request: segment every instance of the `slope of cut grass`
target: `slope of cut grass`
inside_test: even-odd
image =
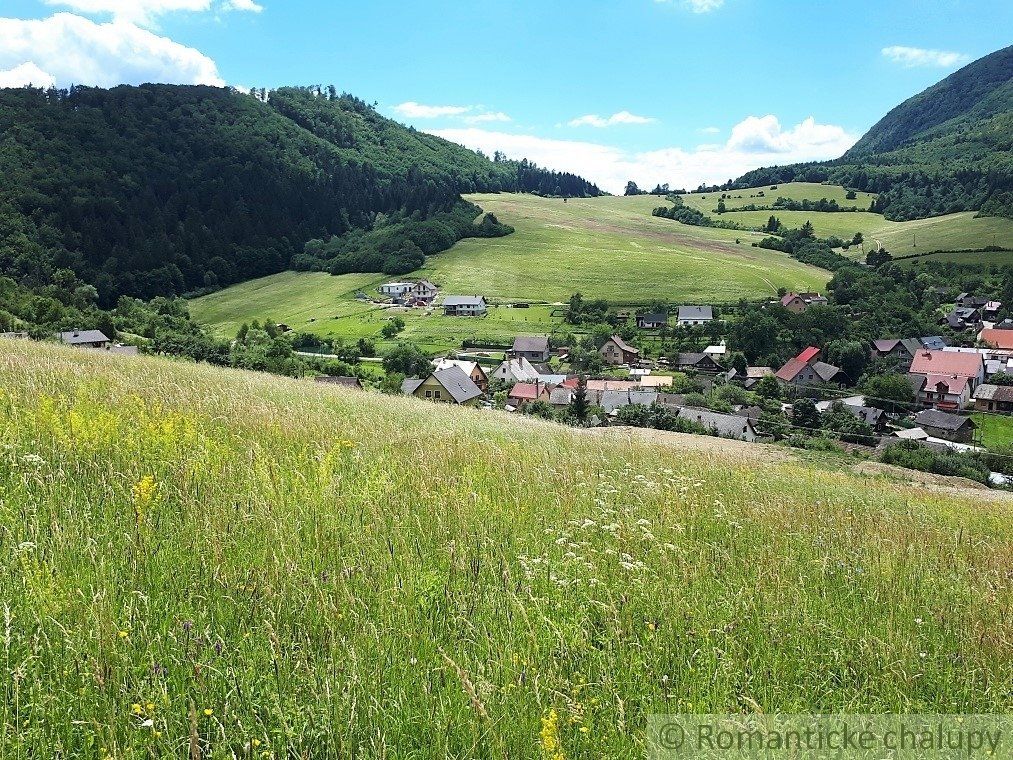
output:
[[[539,757],[545,718],[567,757],[633,757],[642,753],[645,715],[652,712],[839,711],[1006,712],[1013,680],[1010,656],[1010,508],[983,495],[963,499],[808,465],[737,446],[701,453],[643,441],[593,436],[533,421],[200,366],[0,342],[0,606],[6,679],[0,702],[0,742],[9,756],[167,756],[384,757]]]

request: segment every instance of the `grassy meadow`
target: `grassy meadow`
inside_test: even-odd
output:
[[[956,497],[885,479],[866,481],[838,465],[820,466],[761,448],[717,447],[710,453],[620,436],[595,436],[535,421],[190,364],[14,342],[0,344],[0,555],[0,605],[5,673],[0,704],[1,745],[10,757],[634,757],[643,751],[642,729],[650,712],[923,711],[1005,713],[1013,706],[1010,505],[981,492]]]

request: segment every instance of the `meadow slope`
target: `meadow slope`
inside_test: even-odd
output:
[[[645,715],[651,712],[828,711],[1008,712],[1011,706],[1010,509],[983,494],[972,501],[776,457],[693,452],[598,436],[490,412],[451,409],[291,380],[152,359],[129,360],[59,347],[0,342],[0,590],[5,678],[0,703],[0,742],[6,756],[189,756],[534,757],[555,741],[567,757],[628,758],[641,753]]]

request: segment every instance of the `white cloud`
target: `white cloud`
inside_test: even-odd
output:
[[[510,116],[503,112],[485,112],[465,117],[465,123],[474,124],[500,122],[508,122],[512,121]]]
[[[613,146],[590,142],[552,139],[472,128],[434,130],[434,134],[490,155],[498,150],[516,158],[526,157],[545,167],[578,173],[610,192],[620,193],[631,178],[644,188],[663,183],[693,188],[702,183],[720,183],[761,166],[781,165],[801,161],[831,159],[841,155],[858,140],[839,126],[817,124],[811,117],[785,131],[774,116],[748,117],[737,125],[725,144],[698,146],[692,149],[674,147],[644,152],[629,152]]]
[[[407,118],[430,119],[461,116],[472,110],[472,106],[437,106],[420,104],[414,101],[408,101],[395,106],[393,110]]]
[[[724,0],[682,0],[681,5],[694,13],[707,13],[721,8],[724,4]],[[659,4],[671,4],[674,0],[654,0]]]
[[[597,128],[605,128],[617,125],[639,125],[653,123],[655,119],[636,115],[624,110],[616,113],[608,117],[604,117],[594,114],[590,114],[573,119],[568,124],[572,127],[590,126]]]
[[[260,13],[264,10],[264,6],[259,4],[253,0],[227,0],[224,6],[226,10],[232,10],[245,12]]]
[[[934,67],[947,68],[966,63],[971,60],[971,56],[956,52],[900,46],[892,46],[881,49],[882,55],[889,60],[908,68],[919,67]]]
[[[37,87],[47,88],[56,85],[55,77],[39,67],[33,62],[29,61],[6,71],[0,71],[0,88],[19,88],[31,85]]]
[[[713,126],[699,128],[698,132],[702,134],[711,135],[720,133],[720,128]]]
[[[22,66],[29,61],[42,72],[46,72],[57,85],[81,84],[105,87],[148,82],[224,85],[214,61],[197,50],[180,44],[122,19],[100,24],[70,13],[58,13],[47,19],[35,20],[0,18],[0,71]]]

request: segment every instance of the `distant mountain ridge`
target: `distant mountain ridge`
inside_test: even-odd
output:
[[[977,60],[891,110],[857,143],[838,160],[758,169],[744,175],[732,184],[737,188],[792,181],[828,182],[882,194],[874,209],[891,219],[904,220],[960,211],[980,211],[982,215],[1013,217],[1013,45]]]
[[[0,273],[30,285],[48,283],[56,269],[70,269],[97,288],[102,304],[112,304],[120,294],[148,298],[214,288],[287,269],[308,243],[368,228],[392,213],[409,223],[460,208],[461,192],[523,191],[580,196],[601,194],[597,187],[575,175],[545,171],[525,161],[492,161],[478,153],[387,119],[363,101],[330,88],[286,88],[253,94],[202,86],[145,85],[110,89],[74,88],[70,90],[0,89],[0,257]]]

